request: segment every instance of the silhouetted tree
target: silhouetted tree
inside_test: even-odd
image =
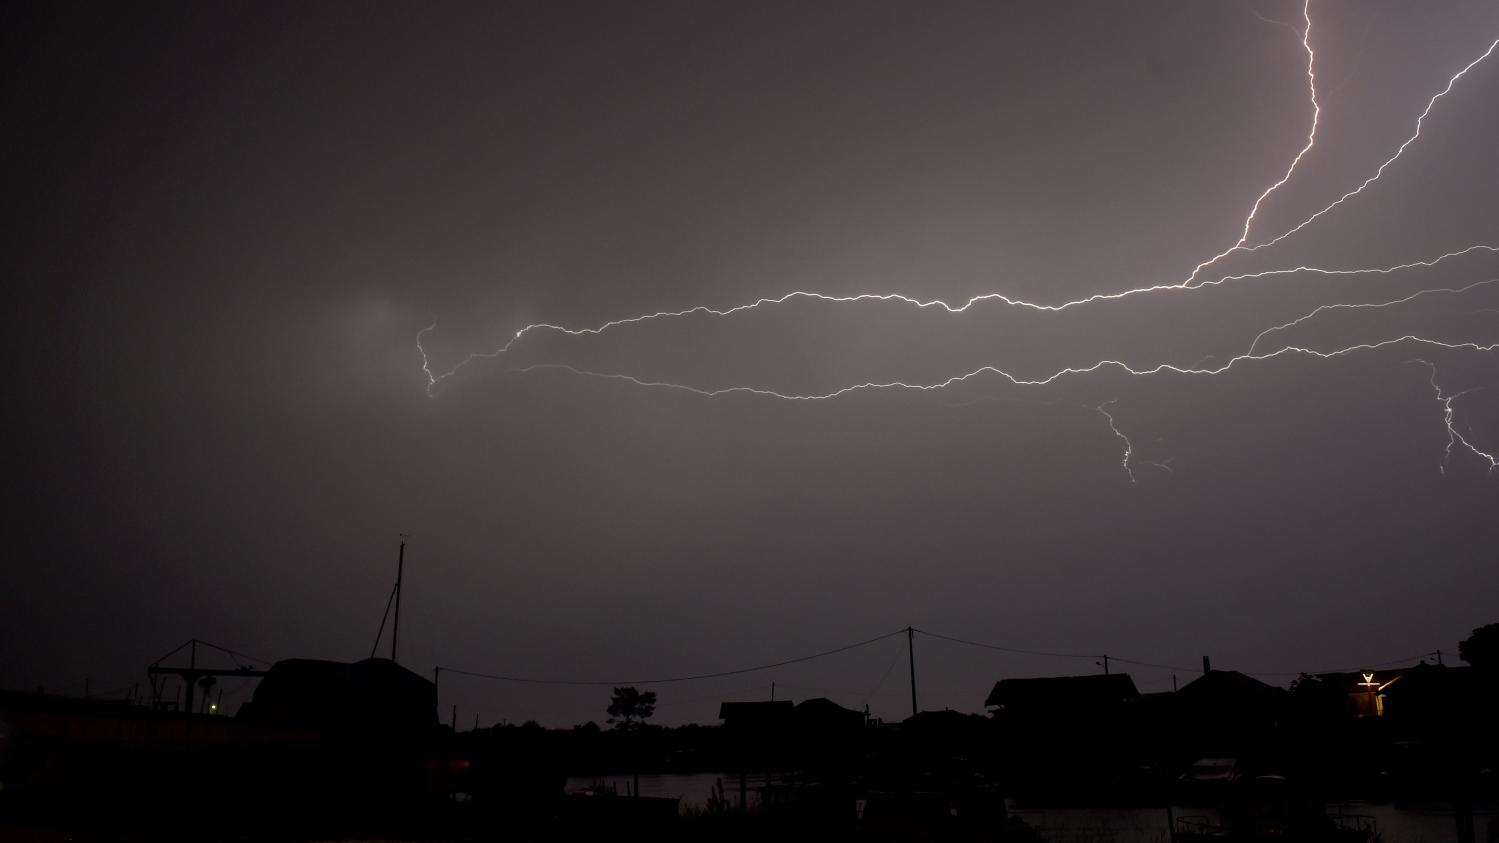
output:
[[[610,716],[608,722],[615,724],[617,728],[628,729],[635,727],[653,715],[657,696],[653,691],[641,692],[633,687],[613,688],[613,694],[607,712]]]
[[[1459,643],[1458,653],[1461,659],[1474,667],[1489,668],[1499,666],[1499,622],[1474,629],[1470,637]]]
[[[1348,713],[1347,695],[1344,690],[1314,675],[1303,672],[1291,683],[1289,688],[1294,709],[1302,717],[1317,719],[1331,718]]]

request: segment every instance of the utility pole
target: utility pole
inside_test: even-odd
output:
[[[183,703],[177,710],[182,713],[195,714],[195,690],[203,679],[203,702],[205,706],[212,702],[210,697],[216,682],[215,677],[225,676],[246,677],[259,677],[267,675],[267,671],[244,667],[228,669],[196,668],[196,655],[197,639],[192,639],[189,643],[191,647],[189,667],[164,667],[159,664],[151,664],[146,670],[152,684],[153,708],[161,703],[160,697],[165,690],[165,676],[175,676],[181,678],[186,700],[182,700],[182,688],[174,699],[173,704]]]
[[[1104,670],[1104,675],[1110,675],[1109,661],[1110,657],[1105,653],[1102,657],[1102,663]]]
[[[192,713],[194,697],[194,687],[198,677],[194,671],[184,677],[186,689],[185,694],[185,704],[181,710],[185,713]],[[190,671],[196,667],[196,651],[197,639],[193,638],[190,643]]]
[[[401,534],[401,540],[398,555],[398,573],[395,588],[394,618],[390,660],[397,663],[397,648],[399,628],[400,608],[405,542],[406,534]]]
[[[918,713],[915,672],[914,665],[914,631],[913,627],[908,626],[907,630],[908,640],[908,655],[910,684],[911,706],[913,718]]]
[[[775,702],[775,696],[776,684],[773,680],[771,684],[770,701]]]

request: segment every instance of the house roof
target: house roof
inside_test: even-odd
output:
[[[789,720],[794,710],[793,702],[789,700],[771,701],[723,702],[720,707],[719,718],[728,726],[746,726],[755,727],[781,724]]]
[[[256,689],[251,702],[242,707],[238,717],[254,722],[288,727],[409,729],[418,730],[436,726],[436,686],[429,680],[387,659],[372,658],[350,663],[305,659],[290,659],[274,663]]]
[[[795,709],[796,717],[801,718],[831,719],[848,718],[858,718],[861,722],[864,716],[863,712],[844,707],[827,698],[811,698],[796,704]]]
[[[984,704],[989,707],[997,706],[1008,711],[1031,711],[1038,712],[1097,708],[1115,705],[1127,700],[1138,698],[1139,693],[1129,674],[1104,674],[1097,675],[1004,679],[996,683]]]
[[[1238,671],[1211,670],[1181,688],[1176,695],[1176,699],[1190,703],[1229,698],[1241,701],[1272,701],[1280,699],[1287,694],[1285,690],[1260,681]]]
[[[1372,681],[1374,690],[1382,691],[1400,681],[1406,681],[1408,677],[1419,677],[1423,678],[1444,675],[1446,671],[1462,671],[1466,668],[1438,666],[1421,661],[1409,667],[1384,668],[1364,671],[1320,673],[1314,676],[1329,686],[1340,688],[1350,693],[1368,692],[1371,686],[1363,684],[1367,681]],[[1372,676],[1373,680],[1365,680],[1366,675]]]

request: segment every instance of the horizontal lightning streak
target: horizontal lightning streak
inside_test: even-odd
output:
[[[436,320],[417,334],[417,344],[428,380],[428,393],[440,382],[475,360],[496,358],[506,353],[527,334],[540,331],[556,332],[570,336],[598,335],[620,326],[696,315],[725,318],[748,311],[801,299],[840,304],[863,302],[899,303],[922,309],[940,309],[953,314],[964,313],[977,304],[989,302],[1041,312],[1061,312],[1086,305],[1157,292],[1190,290],[1221,286],[1231,282],[1305,273],[1332,277],[1371,274],[1391,274],[1410,269],[1434,267],[1444,261],[1478,252],[1499,254],[1499,245],[1476,244],[1431,258],[1386,266],[1334,269],[1305,265],[1294,267],[1228,275],[1200,283],[1180,282],[1147,286],[1110,293],[1099,293],[1060,303],[1048,304],[1012,298],[1001,293],[987,293],[974,296],[956,305],[941,299],[920,299],[900,293],[864,293],[839,296],[800,290],[725,308],[717,308],[701,305],[673,311],[660,311],[611,320],[592,327],[572,328],[550,323],[532,323],[516,331],[509,341],[494,351],[473,353],[445,372],[434,374],[421,339],[436,328]]]
[[[572,329],[550,323],[534,323],[522,327],[501,347],[495,351],[470,354],[451,369],[439,375],[432,374],[421,340],[423,336],[435,328],[435,323],[417,334],[417,345],[422,354],[424,370],[428,377],[428,393],[439,382],[474,360],[495,358],[505,353],[526,334],[535,330],[551,330],[574,336],[601,333],[613,327],[653,319],[682,317],[697,313],[724,316],[765,305],[778,304],[801,297],[841,303],[871,300],[900,301],[920,307],[939,306],[951,312],[961,312],[979,301],[996,300],[1014,306],[1043,310],[1062,310],[1073,306],[1146,292],[1190,287],[1200,272],[1223,257],[1242,248],[1248,237],[1256,215],[1262,203],[1289,180],[1306,153],[1314,146],[1320,114],[1315,82],[1315,55],[1310,42],[1311,27],[1310,0],[1305,0],[1303,8],[1304,27],[1301,44],[1307,55],[1307,76],[1312,112],[1311,127],[1305,144],[1294,157],[1283,176],[1260,194],[1253,204],[1245,220],[1240,237],[1234,246],[1198,265],[1186,280],[1177,284],[1159,284],[1115,294],[1100,295],[1052,306],[1020,301],[998,293],[976,296],[957,308],[939,300],[924,301],[898,294],[863,294],[851,296],[830,296],[813,292],[797,291],[773,298],[762,298],[752,303],[721,310],[700,306],[677,311],[665,311],[607,322],[594,328]]]
[[[1407,303],[1424,296],[1436,294],[1461,294],[1479,287],[1490,285],[1499,282],[1499,278],[1475,282],[1460,288],[1442,288],[1424,289],[1401,298],[1375,303],[1337,303],[1322,305],[1303,315],[1288,322],[1268,328],[1257,335],[1251,343],[1247,353],[1253,355],[1260,341],[1270,334],[1288,329],[1311,319],[1321,313],[1333,310],[1350,309],[1382,309]]]
[[[1053,311],[1090,303],[1157,291],[1193,288],[1201,272],[1230,254],[1240,251],[1253,252],[1273,245],[1296,233],[1378,180],[1389,166],[1420,136],[1426,118],[1439,100],[1451,92],[1457,81],[1492,54],[1499,43],[1498,38],[1481,54],[1452,76],[1442,90],[1431,97],[1416,122],[1416,129],[1376,171],[1359,186],[1282,234],[1256,246],[1244,246],[1262,202],[1288,181],[1306,154],[1314,145],[1320,114],[1315,82],[1315,54],[1310,42],[1311,25],[1310,4],[1309,0],[1303,6],[1304,29],[1301,43],[1308,56],[1307,74],[1313,113],[1308,139],[1281,178],[1261,193],[1252,206],[1236,244],[1196,266],[1184,281],[1172,284],[1156,284],[1109,294],[1099,294],[1056,305],[1042,305],[1015,299],[996,293],[972,297],[963,306],[955,307],[939,300],[924,301],[899,294],[862,294],[850,296],[835,296],[799,291],[722,310],[701,306],[675,311],[665,311],[607,322],[594,328],[572,329],[549,323],[533,323],[518,330],[507,343],[495,351],[473,353],[446,372],[434,374],[421,341],[423,336],[435,328],[435,323],[418,333],[417,342],[428,379],[428,393],[439,382],[474,360],[499,357],[527,333],[537,330],[550,330],[572,335],[597,334],[616,326],[653,319],[679,317],[699,313],[724,316],[769,304],[777,304],[799,297],[835,302],[849,302],[871,300],[900,301],[921,307],[940,306],[951,312],[959,312],[980,301],[995,300],[1014,306]],[[1222,277],[1219,282],[1290,272],[1294,269]]]
[[[624,381],[640,386],[684,391],[710,398],[738,394],[792,401],[826,401],[856,392],[870,390],[936,391],[948,388],[985,374],[996,375],[1017,386],[1044,386],[1066,377],[1091,373],[1107,369],[1116,369],[1131,376],[1142,377],[1168,373],[1187,375],[1221,375],[1242,363],[1269,360],[1292,354],[1325,359],[1332,359],[1363,351],[1371,351],[1403,343],[1409,343],[1451,350],[1494,351],[1499,348],[1499,343],[1445,342],[1409,334],[1376,342],[1357,344],[1326,352],[1299,346],[1286,346],[1274,352],[1237,355],[1218,367],[1191,368],[1162,363],[1149,368],[1137,369],[1117,360],[1103,360],[1085,367],[1066,367],[1042,378],[1031,379],[1021,378],[995,366],[984,366],[964,374],[929,383],[909,383],[901,381],[859,383],[823,393],[785,393],[766,388],[747,386],[736,386],[708,389],[672,382],[647,380],[627,374],[590,371],[562,363],[542,363],[509,369],[519,374],[547,370],[559,370],[582,376]]]
[[[437,327],[435,320],[417,334],[416,344],[421,356],[429,396],[438,384],[475,360],[499,358],[532,332],[552,332],[570,336],[600,335],[614,328],[651,321],[700,316],[724,318],[801,299],[831,303],[885,302],[961,314],[980,303],[991,302],[1041,313],[1057,313],[1095,303],[1120,300],[1134,296],[1223,285],[1229,282],[1303,273],[1330,276],[1396,273],[1407,269],[1432,267],[1446,260],[1477,252],[1499,253],[1499,246],[1478,244],[1429,259],[1387,266],[1339,269],[1305,266],[1223,275],[1211,280],[1198,280],[1205,270],[1232,254],[1256,252],[1275,245],[1301,231],[1379,180],[1421,135],[1425,120],[1462,78],[1499,48],[1499,39],[1449,78],[1445,86],[1430,98],[1416,120],[1414,132],[1363,182],[1284,232],[1256,245],[1247,245],[1263,205],[1275,192],[1288,183],[1316,144],[1321,110],[1317,89],[1316,58],[1311,39],[1310,0],[1304,0],[1301,45],[1305,53],[1311,120],[1306,140],[1279,179],[1266,187],[1252,203],[1236,243],[1195,266],[1183,281],[1159,283],[1053,303],[1027,301],[996,292],[980,294],[958,304],[895,293],[861,293],[836,296],[803,289],[724,308],[700,305],[678,310],[652,312],[605,322],[592,327],[574,328],[552,323],[531,323],[520,328],[497,350],[470,354],[445,372],[435,373],[422,340]],[[796,394],[749,385],[707,389],[679,383],[647,380],[626,374],[591,371],[563,363],[541,363],[508,369],[516,373],[555,369],[591,377],[621,380],[640,386],[682,390],[711,398],[738,393],[794,401],[828,400],[863,390],[940,390],[985,374],[994,374],[1018,386],[1043,386],[1064,377],[1114,368],[1134,377],[1160,374],[1221,375],[1241,363],[1266,360],[1290,354],[1326,359],[1407,342],[1454,350],[1494,351],[1499,344],[1450,343],[1409,334],[1372,343],[1362,343],[1326,352],[1290,344],[1268,354],[1258,351],[1268,336],[1302,324],[1330,310],[1387,308],[1434,294],[1458,294],[1499,281],[1491,278],[1462,287],[1424,289],[1398,299],[1380,302],[1324,304],[1288,322],[1265,329],[1253,338],[1247,351],[1215,367],[1205,367],[1212,354],[1185,368],[1166,363],[1140,370],[1118,360],[1103,360],[1086,367],[1065,367],[1043,378],[1025,379],[992,365],[932,383],[865,382],[822,393]],[[1452,402],[1465,393],[1446,396],[1437,384],[1435,367],[1423,360],[1432,370],[1432,385],[1444,409],[1449,436],[1446,457],[1458,443],[1489,462],[1491,470],[1499,465],[1494,456],[1478,449],[1454,427]],[[1092,408],[1106,418],[1112,432],[1124,443],[1123,468],[1134,483],[1132,442],[1118,427],[1109,409],[1117,400],[1111,400]],[[1150,463],[1170,472],[1168,464]]]

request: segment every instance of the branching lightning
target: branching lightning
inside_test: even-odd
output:
[[[548,332],[574,337],[599,335],[624,326],[691,317],[729,318],[751,311],[805,300],[832,304],[887,303],[962,315],[978,304],[990,303],[1040,313],[1055,313],[1140,296],[1214,288],[1233,282],[1299,275],[1334,276],[1384,275],[1434,267],[1449,260],[1476,254],[1499,255],[1499,245],[1477,244],[1424,259],[1390,265],[1331,268],[1306,265],[1220,275],[1204,280],[1202,274],[1232,254],[1265,251],[1301,231],[1371,186],[1420,138],[1427,117],[1460,80],[1499,48],[1499,39],[1450,77],[1445,86],[1430,97],[1416,120],[1413,133],[1359,185],[1280,234],[1250,246],[1263,204],[1291,180],[1316,144],[1322,109],[1318,95],[1310,0],[1304,0],[1300,43],[1306,57],[1306,77],[1311,116],[1306,139],[1281,175],[1254,199],[1234,244],[1199,263],[1181,281],[1156,283],[1057,302],[1028,301],[997,292],[984,293],[956,303],[895,293],[862,292],[840,296],[802,289],[723,308],[704,305],[652,312],[611,320],[586,328],[541,322],[524,325],[496,350],[470,354],[445,371],[435,372],[422,340],[438,326],[435,319],[415,337],[430,396],[441,382],[475,360],[500,358],[531,333]],[[941,390],[988,375],[1018,387],[1043,387],[1065,378],[1108,370],[1139,378],[1159,375],[1222,376],[1240,365],[1287,357],[1330,359],[1402,344],[1454,351],[1493,352],[1499,344],[1482,341],[1451,342],[1408,334],[1326,350],[1288,344],[1271,351],[1260,350],[1270,336],[1301,326],[1332,310],[1389,309],[1433,294],[1458,295],[1499,282],[1495,278],[1462,286],[1428,288],[1379,302],[1335,302],[1320,305],[1292,320],[1265,329],[1253,337],[1246,351],[1212,367],[1205,364],[1218,358],[1210,353],[1186,368],[1165,362],[1139,368],[1117,359],[1103,359],[1089,365],[1062,368],[1040,377],[1025,377],[991,364],[945,379],[922,383],[866,381],[823,392],[797,393],[746,385],[707,388],[615,372],[594,371],[559,362],[543,362],[509,368],[516,373],[556,370],[586,377],[623,381],[636,386],[678,390],[706,397],[745,395],[792,401],[826,401],[865,391],[902,390],[927,392]],[[1473,390],[1446,396],[1438,386],[1434,364],[1417,359],[1432,370],[1432,385],[1444,410],[1449,437],[1443,468],[1458,444],[1487,461],[1491,470],[1499,466],[1494,456],[1478,449],[1454,427],[1452,401]],[[1124,443],[1122,466],[1132,482],[1136,481],[1133,443],[1118,427],[1110,410],[1117,398],[1091,408],[1105,417],[1113,434]],[[1170,473],[1167,463],[1150,463]]]
[[[1114,416],[1106,409],[1116,403],[1118,399],[1112,399],[1099,405],[1094,409],[1106,419],[1109,426],[1114,435],[1123,442],[1123,453],[1121,461],[1121,465],[1128,476],[1131,483],[1136,483],[1136,478],[1130,464],[1133,448],[1130,439],[1116,427]]]
[[[1490,475],[1499,465],[1499,457],[1478,448],[1467,438],[1458,432],[1454,424],[1454,412],[1453,401],[1485,387],[1470,389],[1445,396],[1437,380],[1436,365],[1424,359],[1417,358],[1407,362],[1422,364],[1430,369],[1430,382],[1437,400],[1443,408],[1443,419],[1448,435],[1448,439],[1439,468],[1443,474],[1450,463],[1452,451],[1459,444],[1465,449],[1486,462]]]
[[[648,380],[627,374],[593,371],[562,363],[539,363],[510,369],[516,373],[557,370],[581,376],[622,381],[643,387],[677,390],[712,398],[733,395],[748,395],[798,402],[827,401],[860,392],[889,390],[929,392],[947,389],[985,375],[995,376],[1017,387],[1035,387],[1046,386],[1065,378],[1109,370],[1136,377],[1170,374],[1194,376],[1220,376],[1243,364],[1294,356],[1303,356],[1327,360],[1404,344],[1420,345],[1454,351],[1492,352],[1499,349],[1499,342],[1485,344],[1471,341],[1448,342],[1407,334],[1378,341],[1351,345],[1328,351],[1289,345],[1269,353],[1243,354],[1230,358],[1222,366],[1195,368],[1164,363],[1145,368],[1135,368],[1122,361],[1109,359],[1081,367],[1066,367],[1039,378],[1024,378],[989,364],[959,375],[924,383],[897,381],[859,383],[820,393],[794,393],[759,387],[740,385],[716,388],[704,388],[676,382]]]
[[[1459,288],[1442,288],[1424,289],[1403,297],[1387,301],[1371,303],[1338,303],[1322,305],[1307,313],[1288,322],[1268,328],[1258,334],[1251,343],[1247,354],[1254,355],[1260,341],[1270,334],[1291,328],[1308,321],[1322,313],[1337,310],[1382,309],[1404,304],[1425,296],[1437,294],[1450,294],[1457,295],[1499,282],[1499,278],[1476,282]]]
[[[1306,143],[1296,155],[1282,177],[1263,191],[1253,204],[1245,220],[1240,237],[1233,246],[1198,264],[1182,284],[1190,285],[1202,271],[1227,256],[1244,248],[1260,206],[1271,194],[1288,182],[1303,158],[1314,147],[1321,110],[1317,97],[1315,70],[1315,54],[1310,42],[1312,22],[1310,15],[1310,0],[1305,0],[1303,10],[1304,28],[1302,34],[1302,46],[1307,55],[1307,72],[1309,95],[1312,107],[1312,120]]]
[[[1272,246],[1297,233],[1325,214],[1337,207],[1347,200],[1357,195],[1380,178],[1388,167],[1396,161],[1412,143],[1420,137],[1424,121],[1438,100],[1450,93],[1456,83],[1460,79],[1481,62],[1488,58],[1499,46],[1499,39],[1495,39],[1485,51],[1451,77],[1443,90],[1431,97],[1418,119],[1413,134],[1405,140],[1389,158],[1379,165],[1375,173],[1355,188],[1277,237],[1245,250],[1253,251]]]
[[[493,351],[472,353],[451,368],[441,373],[433,373],[422,341],[423,337],[436,329],[436,320],[417,334],[417,346],[421,355],[429,394],[441,382],[476,360],[498,358],[506,353],[525,336],[534,332],[549,331],[571,336],[600,335],[614,328],[659,320],[667,320],[697,315],[724,318],[763,307],[781,305],[799,299],[838,304],[869,302],[896,303],[922,309],[940,309],[952,314],[961,314],[978,304],[989,302],[1041,312],[1061,312],[1091,304],[1159,292],[1196,290],[1224,285],[1230,282],[1303,274],[1326,276],[1388,275],[1411,269],[1434,267],[1447,260],[1477,253],[1499,254],[1499,246],[1476,244],[1431,258],[1386,266],[1332,269],[1308,265],[1227,275],[1197,284],[1186,282],[1165,283],[1110,293],[1100,293],[1058,303],[1041,303],[1015,298],[996,292],[976,295],[956,305],[941,299],[922,299],[898,293],[863,293],[847,295],[833,295],[800,290],[724,308],[701,305],[673,311],[660,311],[612,320],[590,327],[574,328],[548,323],[531,323],[517,330],[505,344]]]

